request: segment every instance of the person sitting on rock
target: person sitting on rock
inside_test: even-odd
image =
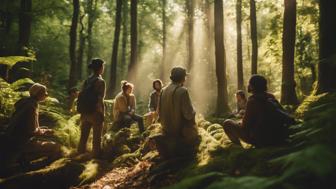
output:
[[[30,87],[29,92],[30,96],[21,99],[15,103],[15,111],[12,116],[8,127],[6,132],[7,138],[7,142],[3,151],[5,153],[1,153],[1,162],[8,166],[15,161],[27,151],[36,154],[42,154],[46,155],[51,158],[55,158],[61,156],[61,152],[60,145],[54,142],[50,141],[37,140],[33,137],[40,136],[49,136],[53,134],[53,130],[45,128],[41,128],[39,124],[39,106],[38,104],[46,99],[48,95],[47,90],[45,86],[38,83],[35,83]]]
[[[154,90],[150,93],[149,104],[148,102],[149,114],[151,119],[151,123],[154,123],[157,119],[157,108],[159,103],[160,93],[161,93],[163,84],[161,80],[159,79],[157,79],[153,81],[153,88]]]
[[[186,80],[187,73],[185,69],[181,67],[174,67],[171,71],[171,77],[170,75],[171,82],[169,85],[163,88],[161,96],[158,107],[159,121],[162,126],[162,135],[158,136],[154,139],[156,143],[157,148],[160,155],[163,159],[170,159],[172,158],[189,156],[193,157],[198,150],[199,140],[198,129],[197,131],[195,120],[195,112],[190,98],[189,93],[187,88],[183,86]]]
[[[235,95],[236,97],[237,104],[237,108],[235,112],[234,111],[235,117],[239,118],[243,117],[244,113],[245,113],[247,101],[246,96],[244,91],[240,90],[238,91],[237,91]]]
[[[75,114],[76,112],[75,103],[76,105],[76,99],[77,99],[79,94],[79,90],[75,87],[74,87],[69,90],[68,103],[68,110],[71,114]]]
[[[282,108],[280,104],[273,95],[267,92],[267,81],[264,76],[258,75],[254,75],[249,79],[248,92],[253,94],[248,98],[246,107],[246,111],[243,117],[242,122],[238,122],[229,119],[224,121],[223,127],[226,134],[231,141],[236,144],[241,145],[240,139],[245,142],[253,145],[257,147],[273,145],[282,144],[286,138],[286,131],[285,122],[290,122],[290,118],[281,119],[287,115],[280,113],[280,111]]]
[[[113,129],[117,131],[118,130],[125,127],[130,127],[132,123],[137,122],[139,129],[139,130],[141,134],[144,130],[144,125],[142,116],[138,115],[135,111],[136,107],[136,98],[133,92],[134,85],[133,84],[126,81],[122,81],[121,84],[121,91],[115,98],[114,104],[113,107],[113,114],[114,122]]]

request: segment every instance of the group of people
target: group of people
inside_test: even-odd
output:
[[[200,139],[195,121],[195,111],[188,90],[184,85],[188,74],[186,70],[182,67],[175,67],[171,70],[170,77],[171,82],[167,86],[163,87],[163,83],[159,80],[153,81],[153,91],[150,95],[148,108],[153,122],[159,121],[162,126],[162,134],[153,137],[158,151],[162,158],[172,158],[178,156],[185,156],[194,155],[197,151]],[[239,122],[230,119],[225,121],[223,125],[224,130],[228,137],[233,143],[241,145],[241,140],[248,143],[258,146],[276,145],[282,143],[286,136],[285,130],[281,128],[287,120],[281,120],[281,123],[277,123],[276,113],[270,114],[273,111],[282,110],[280,105],[273,95],[267,92],[267,81],[262,75],[253,75],[249,81],[248,90],[252,94],[248,99],[243,91],[236,92],[237,104],[237,109],[234,116],[243,119]],[[31,140],[35,136],[52,134],[52,130],[39,127],[38,103],[44,100],[48,95],[46,87],[37,83],[30,88],[30,97],[19,100],[15,105],[16,110],[9,125],[8,139],[12,145],[6,148],[7,152],[5,156],[1,155],[0,159],[2,163],[19,156],[20,152],[29,145],[35,145],[35,148],[51,154],[59,154],[61,148],[56,143],[47,141]],[[92,127],[93,133],[93,157],[97,158],[101,157],[101,138],[105,112],[104,103],[106,88],[105,82],[102,76],[104,69],[104,60],[96,58],[92,60],[88,67],[93,72],[85,82],[80,92],[76,88],[70,91],[72,101],[70,107],[74,103],[74,99],[78,97],[78,105],[77,110],[81,115],[80,138],[77,150],[79,154],[86,152],[86,144]],[[113,111],[113,130],[118,130],[125,127],[129,127],[133,123],[137,123],[141,133],[145,130],[143,121],[143,117],[136,113],[136,99],[133,93],[134,85],[126,81],[121,81],[121,92],[117,94],[114,100]],[[83,110],[84,105],[92,103],[92,106],[86,111]],[[84,96],[85,90],[87,90],[90,96]],[[269,125],[279,125],[283,125],[278,127],[272,127]],[[77,111],[72,108],[71,111]]]

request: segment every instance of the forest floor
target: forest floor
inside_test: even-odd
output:
[[[290,128],[291,133],[288,145],[276,147],[257,149],[245,144],[243,148],[230,144],[221,125],[209,122],[201,116],[197,116],[197,126],[202,139],[197,156],[193,160],[180,158],[167,161],[161,161],[156,151],[145,137],[157,134],[159,124],[149,125],[144,138],[138,136],[136,127],[131,127],[127,141],[122,140],[122,134],[106,131],[103,141],[105,152],[110,155],[100,160],[92,159],[90,154],[78,155],[73,153],[77,145],[79,134],[79,115],[67,115],[58,100],[50,97],[40,107],[40,121],[42,126],[47,126],[55,130],[56,136],[53,140],[63,145],[64,157],[48,163],[42,159],[32,161],[30,167],[19,170],[8,177],[0,177],[0,188],[70,188],[74,189],[81,188],[102,188],[106,189],[115,188],[125,189],[164,188],[173,189],[198,188],[217,189],[215,188],[237,189],[254,188],[258,189],[275,188],[301,189],[314,188],[336,188],[336,184],[333,180],[336,175],[336,143],[334,139],[336,118],[336,94],[328,93],[310,96],[295,110],[296,117],[302,122]],[[5,125],[13,111],[13,105],[20,97],[29,95],[27,91],[32,81],[28,79],[22,79],[14,83],[10,84],[0,79],[1,90],[0,95],[0,125]],[[111,103],[107,101],[107,106],[111,108]]]

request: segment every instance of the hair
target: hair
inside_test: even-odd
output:
[[[97,72],[101,69],[105,62],[103,62],[105,61],[99,58],[94,58],[93,60],[92,58],[90,65],[89,63],[88,68],[94,71],[95,72]]]
[[[121,82],[121,90],[124,92],[129,88],[133,89],[134,87],[134,85],[133,84],[128,82],[129,81],[124,80],[122,81]]]
[[[244,91],[243,90],[239,90],[236,92],[236,96],[240,96],[241,98],[246,99],[246,96]]]
[[[253,92],[258,92],[256,93],[262,92],[266,92],[267,90],[267,81],[265,77],[260,75],[252,75],[249,81],[249,84],[252,88]]]
[[[67,92],[70,94],[74,93],[79,91],[77,87],[73,87]]]
[[[36,97],[40,95],[42,93],[46,93],[47,95],[47,90],[46,86],[43,85],[39,83],[36,83],[32,85],[29,90],[29,93],[31,97]]]
[[[155,84],[158,83],[161,85],[162,88],[163,84],[161,80],[159,79],[157,79],[153,81],[152,85],[153,89],[157,90],[155,88]]]

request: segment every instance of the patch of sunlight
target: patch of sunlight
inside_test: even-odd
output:
[[[81,184],[85,182],[90,179],[95,178],[98,173],[98,169],[99,167],[97,163],[93,160],[90,161],[83,165],[85,166],[84,170],[79,177],[80,181],[81,179]]]

